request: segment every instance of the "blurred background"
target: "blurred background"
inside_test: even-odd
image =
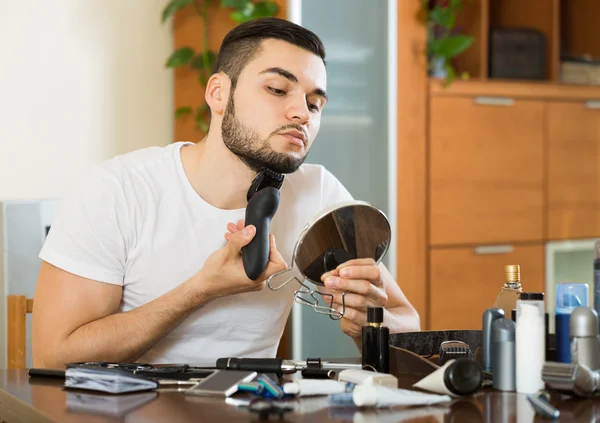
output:
[[[324,41],[328,58],[328,89],[331,99],[324,113],[321,132],[307,161],[328,167],[356,197],[381,208],[391,221],[393,243],[384,261],[421,315],[422,329],[479,329],[483,310],[491,306],[504,284],[504,265],[520,264],[523,291],[545,292],[548,315],[553,315],[556,283],[588,283],[590,306],[593,302],[594,241],[600,234],[600,33],[595,24],[600,12],[598,0],[285,0],[263,1],[241,0],[66,0],[17,2],[0,0],[0,218],[2,298],[18,294],[32,299],[39,266],[37,257],[58,202],[85,168],[121,153],[182,140],[200,141],[206,128],[207,116],[203,98],[204,83],[224,34],[240,22],[262,16],[279,16],[314,30]],[[339,330],[339,323],[295,305],[278,353],[284,357],[357,356],[355,344]],[[7,304],[0,300],[0,327],[6,327]],[[0,365],[5,362],[6,336],[0,338]]]

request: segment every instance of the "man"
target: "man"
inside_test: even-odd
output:
[[[164,147],[153,147],[118,156],[93,168],[62,202],[39,258],[43,260],[36,291],[33,318],[33,358],[35,367],[59,368],[70,362],[99,360],[120,362],[133,361],[156,363],[209,363],[222,356],[274,357],[293,302],[293,283],[278,292],[265,289],[265,278],[288,267],[299,232],[308,220],[327,206],[352,198],[339,181],[321,166],[302,164],[319,130],[321,114],[327,101],[325,51],[317,35],[288,21],[270,18],[247,22],[235,28],[224,39],[212,77],[208,82],[204,96],[212,112],[208,135],[197,144],[180,142]],[[394,332],[419,330],[419,317],[387,270],[367,259],[345,263],[324,278],[339,303],[340,293],[346,291],[346,313],[340,328],[358,342],[368,305],[386,306],[385,324]],[[262,276],[256,282],[246,277],[240,255],[241,248],[252,240],[256,229],[243,224],[247,192],[254,177],[264,167],[286,174],[282,188],[280,206],[273,220],[269,262]]]

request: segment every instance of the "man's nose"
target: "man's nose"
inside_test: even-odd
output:
[[[303,97],[302,99],[298,98],[293,99],[290,103],[287,113],[287,118],[290,120],[303,125],[309,122],[310,116],[310,112],[305,98]]]

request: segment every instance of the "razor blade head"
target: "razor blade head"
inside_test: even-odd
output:
[[[542,369],[542,379],[548,388],[558,391],[584,397],[595,395],[597,392],[597,373],[586,367],[586,366],[570,363],[546,362]]]

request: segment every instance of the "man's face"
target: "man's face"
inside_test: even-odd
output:
[[[280,40],[268,39],[263,41],[261,51],[258,56],[248,63],[239,76],[235,90],[230,93],[222,124],[222,137],[226,146],[252,169],[257,172],[266,167],[281,173],[290,173],[295,171],[304,161],[319,130],[322,110],[326,102],[326,71],[324,63],[320,57],[310,52]]]

